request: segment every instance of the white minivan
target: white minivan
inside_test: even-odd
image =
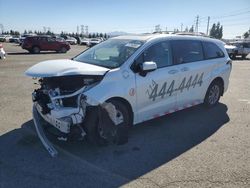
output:
[[[103,144],[110,142],[123,143],[127,141],[128,129],[133,125],[202,103],[209,107],[216,105],[221,97],[227,91],[232,64],[221,41],[204,37],[157,34],[151,35],[123,36],[112,38],[88,49],[70,60],[66,59],[44,61],[33,66],[26,71],[26,75],[38,79],[40,87],[34,91],[33,96],[34,105],[33,110],[33,118],[37,132],[42,142],[52,155],[57,154],[53,147],[44,135],[44,125],[40,122],[47,122],[46,128],[56,128],[58,139],[67,140],[74,138],[80,139],[84,137],[92,143]]]

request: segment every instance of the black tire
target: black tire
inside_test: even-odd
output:
[[[247,58],[245,57],[248,55],[243,54],[242,57],[243,60]]]
[[[64,47],[62,47],[60,51],[62,53],[66,53],[67,51],[68,50]]]
[[[132,118],[128,109],[126,105],[122,102],[118,100],[112,100],[108,102],[110,102],[115,106],[118,111],[120,111],[123,116],[124,121],[121,124],[117,125],[117,133],[115,137],[114,143],[115,143],[119,145],[124,144],[128,142],[128,133],[129,129],[132,125]]]
[[[86,119],[85,117],[84,127],[87,134],[87,139],[91,144],[98,145],[105,145],[110,142],[112,142],[119,145],[127,143],[128,139],[128,131],[132,124],[132,118],[130,117],[130,113],[126,105],[122,102],[118,100],[111,100],[107,102],[109,102],[113,104],[117,110],[118,111],[122,114],[123,118],[123,122],[118,125],[114,125],[115,127],[115,135],[112,136],[112,138],[105,138],[101,136],[99,124],[100,116],[96,115],[101,112],[99,111],[101,110],[97,108],[103,108],[101,107],[89,107],[86,113]],[[103,114],[107,111],[103,110],[102,112]]]
[[[233,61],[236,57],[235,54],[229,54],[229,56]]]
[[[220,81],[213,81],[208,88],[204,101],[205,106],[209,108],[212,107],[216,106],[218,103],[222,94],[223,89],[222,89],[223,87]]]
[[[39,54],[40,52],[40,48],[38,46],[34,46],[32,49],[32,52],[35,54]]]

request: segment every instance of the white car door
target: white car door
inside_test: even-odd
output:
[[[189,41],[191,40],[183,40],[185,41],[179,40],[181,41],[173,41],[172,46],[174,58],[175,63],[179,64],[178,67],[178,73],[180,80],[180,84],[178,88],[177,97],[177,108],[183,108],[203,102],[204,97],[211,80],[211,73],[218,63],[220,64],[221,61],[224,61],[224,59],[219,57],[224,57],[223,53],[214,43],[208,42],[201,42],[197,40]]]
[[[172,67],[172,60],[170,44],[169,42],[158,42],[147,49],[137,58],[136,63],[136,67],[144,62],[152,61],[157,64],[157,69],[151,72],[149,72],[145,75],[141,75],[140,73],[136,73],[137,112],[137,114],[139,121],[143,121],[169,113],[169,111],[175,109],[176,105],[176,95],[174,91],[175,83],[178,82],[178,78],[177,71],[173,65]]]

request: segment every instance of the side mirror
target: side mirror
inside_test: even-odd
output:
[[[151,61],[149,62],[144,62],[140,65],[140,69],[139,74],[142,76],[146,76],[147,73],[153,71],[157,69],[157,64],[155,62]]]

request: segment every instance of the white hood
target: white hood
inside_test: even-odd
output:
[[[34,77],[55,77],[60,76],[79,75],[103,75],[110,69],[102,67],[85,63],[75,61],[66,59],[62,59],[60,60],[50,60],[41,62],[29,68],[25,73],[27,76]]]

